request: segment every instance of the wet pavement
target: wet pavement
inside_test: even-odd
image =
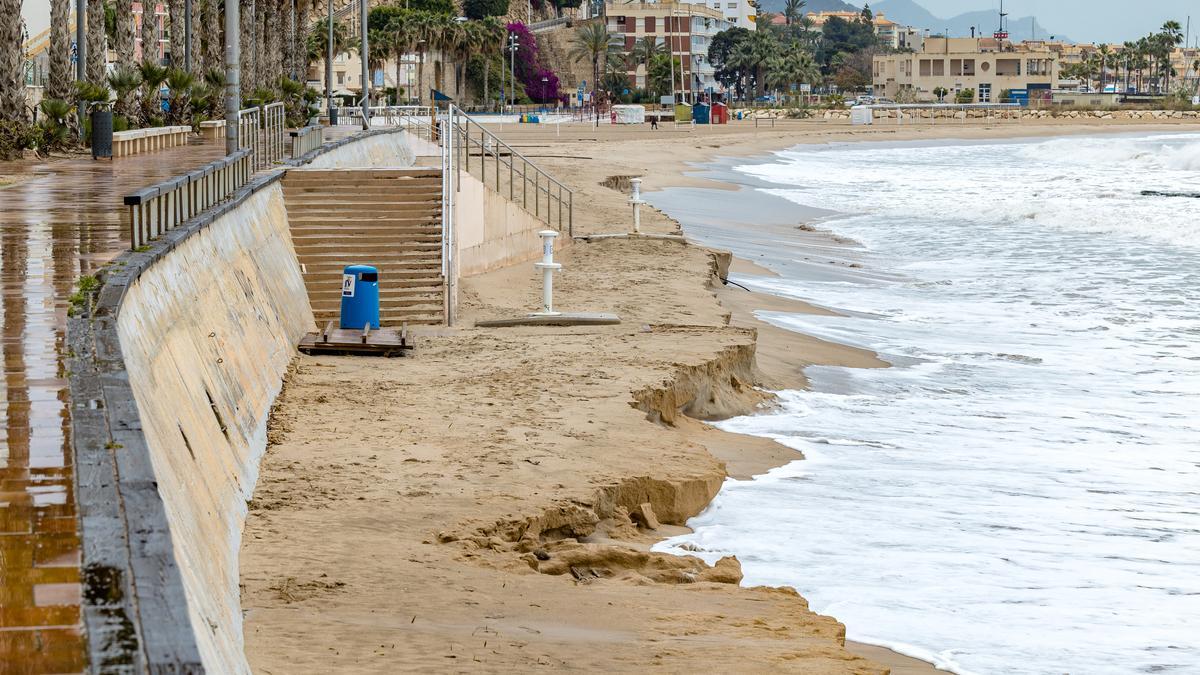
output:
[[[0,414],[5,430],[0,442],[0,674],[81,672],[86,664],[80,620],[80,552],[70,440],[69,397],[65,357],[67,307],[77,278],[94,272],[129,246],[128,227],[121,196],[222,156],[224,146],[198,144],[110,161],[84,159],[56,160],[38,164],[0,162],[0,351],[3,361]],[[2,187],[12,177],[16,184]]]

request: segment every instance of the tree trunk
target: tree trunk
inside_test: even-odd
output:
[[[272,0],[255,0],[255,12],[253,28],[254,62],[254,81],[256,89],[269,87],[269,70],[267,64],[270,57],[267,48],[266,31],[268,7]]]
[[[114,10],[116,21],[116,27],[113,47],[116,54],[116,65],[121,68],[132,68],[135,64],[132,0],[116,0]],[[70,0],[63,0],[64,4]]]
[[[262,78],[263,86],[273,91],[277,91],[279,79],[283,73],[282,62],[284,36],[280,20],[282,15],[280,3],[287,0],[260,0],[266,4],[263,23],[265,53]]]
[[[185,7],[184,0],[170,0],[168,8],[169,14],[169,31],[170,65],[174,68],[183,68],[184,64],[185,40],[185,32],[184,17]]]
[[[239,16],[240,20],[240,84],[243,97],[255,88],[254,49],[253,40],[255,33],[254,28],[254,0],[225,0],[230,2],[237,1],[241,3]]]
[[[395,100],[395,105],[401,105],[401,85],[402,63],[402,57],[403,55],[401,50],[397,50],[393,53],[396,59],[396,66],[395,89],[396,93]]]
[[[147,0],[143,5],[141,29],[142,63],[159,63],[157,53],[157,37],[155,11],[155,3]]]
[[[489,85],[490,59],[485,54],[483,64],[484,68],[483,79],[483,102],[485,106],[490,106]]]
[[[222,27],[224,23],[223,13],[218,6],[219,0],[205,0],[203,28],[204,52],[203,66],[205,70],[223,69],[223,34]],[[223,94],[217,97],[223,101]]]
[[[70,46],[71,42],[69,20],[69,0],[52,0],[51,9],[51,30],[49,60],[49,77],[45,94],[46,98],[65,100],[70,99],[72,75],[70,60]]]
[[[96,84],[104,83],[107,75],[105,66],[106,58],[106,41],[103,4],[102,0],[88,0],[86,21],[87,27],[87,52],[86,72],[88,80]]]
[[[25,90],[22,69],[23,65],[22,52],[22,29],[21,4],[20,0],[0,0],[0,65],[0,120],[25,120]]]

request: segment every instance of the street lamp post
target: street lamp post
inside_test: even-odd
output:
[[[360,0],[361,30],[361,46],[360,55],[362,63],[362,105],[361,103],[363,129],[367,131],[370,127],[370,82],[368,58],[369,54],[368,35],[368,0]]]
[[[327,39],[327,48],[325,73],[326,77],[326,88],[325,93],[330,126],[336,123],[332,95],[333,60],[334,40],[333,7],[333,0],[326,0],[328,16]]]
[[[510,108],[515,108],[515,55],[519,47],[519,37],[514,33],[510,33],[509,40],[510,62]]]
[[[236,153],[240,146],[238,116],[240,105],[240,20],[239,1],[226,2],[225,21],[225,57],[226,79],[225,115],[226,125],[226,154]]]

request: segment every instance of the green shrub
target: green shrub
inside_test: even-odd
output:
[[[975,90],[970,88],[959,90],[955,96],[955,102],[959,104],[969,104],[975,102]]]
[[[463,7],[464,15],[471,19],[481,19],[493,16],[502,16],[508,13],[509,7],[509,0],[464,0]]]
[[[41,138],[41,130],[20,120],[12,120],[0,119],[0,160],[7,161],[20,158],[24,150],[37,148],[40,144]]]

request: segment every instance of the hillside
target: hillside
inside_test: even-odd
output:
[[[913,0],[880,0],[870,4],[873,10],[884,13],[886,17],[901,24],[923,29],[929,29],[932,34],[941,34],[948,30],[952,37],[970,36],[973,25],[979,33],[990,35],[997,29],[999,21],[998,11],[994,9],[966,12],[950,18],[941,18],[937,17]],[[1036,38],[1046,39],[1053,35],[1056,39],[1067,40],[1065,36],[1048,29],[1035,21],[1034,17],[1028,16],[1021,17],[1009,16],[1007,24],[1011,40],[1018,41]]]
[[[861,5],[856,6],[842,0],[809,0],[805,8],[805,13],[828,11],[860,11],[862,7]],[[777,13],[781,13],[785,5],[785,0],[760,0],[759,5],[762,11]]]

